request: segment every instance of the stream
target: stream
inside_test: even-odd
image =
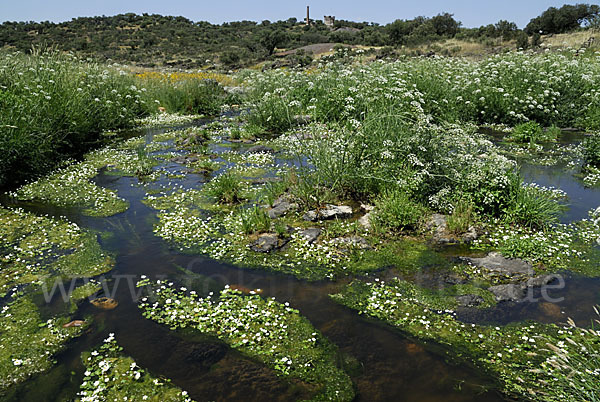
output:
[[[281,302],[287,301],[346,354],[359,360],[358,368],[350,373],[356,388],[358,401],[500,401],[505,399],[495,389],[493,380],[474,367],[449,360],[445,349],[438,345],[416,342],[394,329],[337,304],[327,296],[350,280],[307,282],[287,276],[240,268],[204,257],[179,253],[152,232],[157,212],[140,202],[147,194],[136,178],[105,175],[101,173],[95,180],[99,185],[115,190],[131,204],[126,212],[107,218],[93,218],[82,215],[78,210],[26,203],[2,203],[10,207],[20,207],[38,214],[64,216],[84,228],[113,234],[100,240],[103,248],[116,256],[116,266],[105,278],[112,297],[120,303],[115,310],[98,310],[88,303],[82,305],[75,317],[81,319],[91,314],[95,322],[89,331],[69,343],[67,349],[57,357],[57,364],[48,372],[39,375],[11,390],[8,401],[61,401],[75,399],[85,370],[81,362],[81,353],[93,349],[112,332],[127,354],[154,376],[168,378],[195,400],[237,401],[294,400],[302,397],[302,390],[259,363],[245,357],[215,339],[173,331],[143,317],[135,301],[137,289],[132,285],[143,275],[153,278],[167,278],[202,292],[217,291],[226,284],[235,284],[252,289],[262,288],[264,297],[274,297]],[[569,317],[586,324],[593,315],[592,305],[600,303],[600,280],[566,275],[564,288],[552,290],[552,297],[565,298],[553,309],[542,303],[502,303],[493,308],[482,311],[458,313],[467,322],[505,323],[530,319],[545,322],[563,322]],[[521,170],[527,181],[560,188],[568,194],[570,206],[562,219],[566,222],[587,217],[587,211],[600,205],[600,189],[586,189],[569,171],[560,166],[546,167],[524,164]],[[197,188],[207,181],[208,177],[189,173],[181,183],[185,188]],[[41,311],[50,314],[61,306],[62,299],[58,294]],[[451,260],[459,255],[460,248],[449,247],[440,251]],[[149,129],[142,133],[150,141],[153,135],[167,129]],[[182,166],[166,161],[163,167],[176,170]]]

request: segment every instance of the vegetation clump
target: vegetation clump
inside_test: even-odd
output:
[[[257,359],[282,375],[300,379],[318,387],[312,400],[331,400],[350,401],[355,397],[350,378],[345,372],[337,367],[337,348],[325,338],[303,317],[287,303],[281,304],[272,299],[264,299],[257,295],[244,296],[241,292],[227,287],[218,294],[205,297],[198,297],[193,290],[188,296],[183,288],[180,292],[170,284],[158,281],[154,283],[147,280],[138,282],[138,286],[149,286],[152,291],[148,297],[141,300],[140,306],[145,317],[166,325],[173,329],[190,329],[219,338],[248,356]]]
[[[82,402],[111,401],[116,400],[182,402],[193,402],[186,392],[171,384],[168,380],[156,378],[136,364],[133,359],[123,354],[123,350],[116,342],[113,334],[109,334],[100,347],[90,353],[84,353],[82,357],[86,369],[78,396]]]
[[[383,281],[368,282],[355,281],[333,296],[334,300],[367,315],[377,318],[423,341],[435,342],[447,347],[446,353],[455,358],[469,361],[496,377],[500,383],[503,391],[510,395],[536,401],[578,400],[581,395],[592,395],[594,386],[586,385],[586,380],[594,383],[597,370],[598,335],[595,331],[566,326],[529,322],[500,326],[461,323],[443,296],[420,289],[401,280]],[[570,379],[576,376],[575,382]]]

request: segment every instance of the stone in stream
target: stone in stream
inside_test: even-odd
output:
[[[91,304],[98,308],[106,310],[111,310],[117,307],[119,303],[115,300],[111,298],[103,297],[101,297],[90,301]]]
[[[556,275],[542,275],[540,276],[528,279],[526,283],[528,288],[529,287],[542,287],[550,283],[556,279]]]
[[[300,235],[304,237],[306,239],[308,243],[312,243],[317,240],[317,239],[321,233],[321,229],[312,227],[300,231]]]
[[[317,210],[312,210],[307,212],[303,217],[304,220],[309,221],[325,220],[334,219],[340,219],[349,218],[352,214],[352,208],[349,206],[337,206],[329,204],[325,208]]]
[[[261,234],[257,240],[250,244],[250,247],[253,251],[266,253],[272,251],[277,248],[278,248],[279,244],[279,239],[277,234],[271,233],[264,233],[266,234]]]
[[[264,145],[256,145],[254,146],[249,148],[246,152],[249,153],[275,153],[275,151],[271,148]]]
[[[506,301],[515,301],[515,302],[523,300],[526,296],[527,286],[524,284],[521,283],[517,284],[506,284],[493,286],[487,289],[495,295],[497,302]]]
[[[475,266],[484,268],[489,271],[502,275],[511,276],[530,276],[534,274],[534,271],[531,264],[523,260],[516,258],[507,258],[496,252],[491,252],[486,257],[476,258],[462,257],[462,259]]]
[[[485,301],[482,297],[478,295],[469,294],[467,295],[456,296],[456,299],[459,306],[464,307],[475,307],[480,305]]]
[[[284,215],[291,211],[298,209],[298,205],[289,201],[289,196],[283,195],[273,202],[272,207],[268,211],[268,216],[272,219],[274,219]]]

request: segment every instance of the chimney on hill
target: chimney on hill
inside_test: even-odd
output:
[[[306,25],[310,25],[310,19],[309,10],[309,6],[307,6],[306,19]]]

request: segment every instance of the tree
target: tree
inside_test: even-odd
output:
[[[288,36],[283,30],[277,29],[278,30],[261,31],[259,38],[259,42],[266,50],[269,56],[273,54],[275,48],[284,44],[288,40]]]
[[[550,7],[539,16],[531,20],[525,28],[525,32],[530,35],[536,32],[541,34],[562,33],[568,32],[577,29],[583,25],[591,25],[600,14],[600,6],[596,5],[580,4],[574,5],[565,5],[558,9],[554,7]]]

